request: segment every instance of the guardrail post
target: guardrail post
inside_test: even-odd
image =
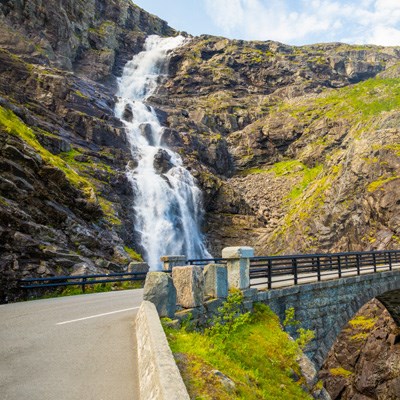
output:
[[[340,256],[337,257],[338,263],[338,277],[340,278],[342,277],[341,262]]]
[[[374,271],[376,274],[377,270],[376,255],[377,254],[373,253],[373,263]]]
[[[357,275],[360,275],[360,255],[358,254],[356,254],[356,263],[357,271]]]
[[[185,266],[186,264],[186,257],[183,255],[173,255],[169,256],[163,256],[159,259],[163,262],[163,269],[164,271],[168,271],[172,270],[173,267],[180,266]]]
[[[317,256],[317,280],[320,281],[321,281],[321,271],[320,258],[321,257]]]
[[[230,247],[222,249],[222,258],[227,259],[228,281],[228,288],[237,288],[242,290],[250,287],[250,258],[254,256],[254,249],[250,247]]]
[[[272,261],[270,258],[268,261],[268,289],[271,289],[272,287]]]
[[[298,283],[298,274],[297,265],[297,261],[294,257],[292,260],[292,272],[294,276],[294,285],[297,285]]]
[[[85,293],[86,289],[86,287],[85,283],[87,280],[87,278],[82,278],[82,293]]]
[[[388,254],[389,262],[389,270],[392,271],[392,259],[390,251]]]

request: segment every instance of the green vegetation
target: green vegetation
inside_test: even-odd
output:
[[[388,177],[382,176],[377,180],[370,183],[367,187],[368,192],[373,192],[381,188],[382,188],[383,185],[393,180],[398,179],[400,178],[399,176],[394,176]]]
[[[94,180],[82,174],[82,163],[75,161],[74,156],[81,154],[78,150],[74,149],[68,152],[59,155],[54,155],[42,146],[37,139],[33,130],[25,124],[11,111],[0,106],[0,128],[4,129],[9,134],[16,136],[20,138],[31,147],[40,155],[44,162],[62,171],[69,183],[83,192],[89,202],[93,203],[98,202],[106,219],[113,224],[122,224],[116,214],[111,202],[101,197],[97,192]],[[110,168],[101,162],[95,165],[97,169],[102,169],[110,173]],[[50,133],[41,130],[40,133],[45,135],[54,136]]]
[[[375,325],[377,321],[375,318],[368,318],[364,316],[358,316],[348,322],[354,328],[360,328],[366,330],[371,330]]]
[[[279,319],[266,305],[256,304],[253,313],[240,314],[239,310],[242,302],[242,293],[234,292],[229,295],[227,302],[220,308],[219,313],[212,321],[214,325],[202,332],[190,331],[184,327],[178,330],[166,326],[165,329],[171,348],[176,358],[184,380],[190,394],[191,398],[206,399],[284,399],[290,400],[311,399],[311,396],[302,390],[301,385],[305,383],[302,378],[296,383],[291,377],[294,373],[300,376],[300,371],[296,360],[301,351],[297,343],[289,339],[288,335],[281,330]],[[216,369],[234,382],[235,388],[225,386],[215,373]],[[186,327],[191,327],[189,322]]]
[[[143,261],[143,260],[140,254],[139,254],[131,248],[127,246],[124,246],[124,249],[131,259],[138,261]]]
[[[45,162],[63,171],[70,183],[80,189],[90,198],[92,196],[94,188],[89,181],[83,178],[64,161],[59,157],[54,155],[44,148],[38,141],[33,131],[26,125],[11,111],[0,106],[0,124],[5,130],[8,133],[19,137],[23,140],[37,152]]]
[[[332,375],[335,376],[349,377],[350,376],[354,373],[341,367],[337,367],[339,368],[333,368],[329,370]]]
[[[293,307],[291,307],[285,310],[285,319],[282,325],[286,327],[290,326],[296,329],[297,337],[295,341],[301,349],[304,349],[311,340],[315,338],[315,332],[311,330],[300,327],[300,321],[295,320],[295,311]]]

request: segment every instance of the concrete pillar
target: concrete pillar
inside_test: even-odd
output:
[[[180,266],[185,266],[186,264],[186,257],[183,255],[174,255],[170,256],[163,256],[159,259],[163,262],[163,270],[172,270],[173,267]]]
[[[147,273],[149,270],[149,266],[147,263],[143,262],[132,261],[134,262],[130,262],[127,268],[127,272],[132,273]]]
[[[222,258],[227,259],[228,281],[228,289],[237,288],[242,290],[250,287],[250,262],[249,258],[254,256],[254,249],[250,247],[229,247],[222,250]]]

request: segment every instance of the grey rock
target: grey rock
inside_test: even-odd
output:
[[[221,372],[217,370],[213,370],[212,372],[213,374],[221,383],[228,392],[232,392],[235,390],[236,386],[236,384],[228,377]]]
[[[160,148],[154,157],[154,167],[157,173],[160,174],[164,174],[170,170],[174,165],[171,161],[171,157],[167,151]]]
[[[129,104],[127,104],[124,110],[122,117],[125,120],[129,122],[132,122],[133,118],[133,114],[131,105]]]
[[[152,129],[151,125],[146,123],[144,123],[139,126],[139,130],[140,129],[142,135],[147,141],[149,145],[154,146],[155,142],[154,141]]]
[[[156,306],[158,314],[162,317],[174,318],[176,307],[176,291],[171,277],[167,274],[163,272],[149,272],[146,277],[143,296],[143,299],[152,302]]]

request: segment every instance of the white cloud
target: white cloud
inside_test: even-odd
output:
[[[222,29],[225,34],[231,37],[260,40],[270,39],[292,44],[297,44],[330,41],[345,41],[353,43],[368,43],[384,45],[400,45],[400,2],[396,0],[361,0],[356,3],[348,0],[303,0],[299,1],[289,0],[204,0],[208,14],[217,26]]]

